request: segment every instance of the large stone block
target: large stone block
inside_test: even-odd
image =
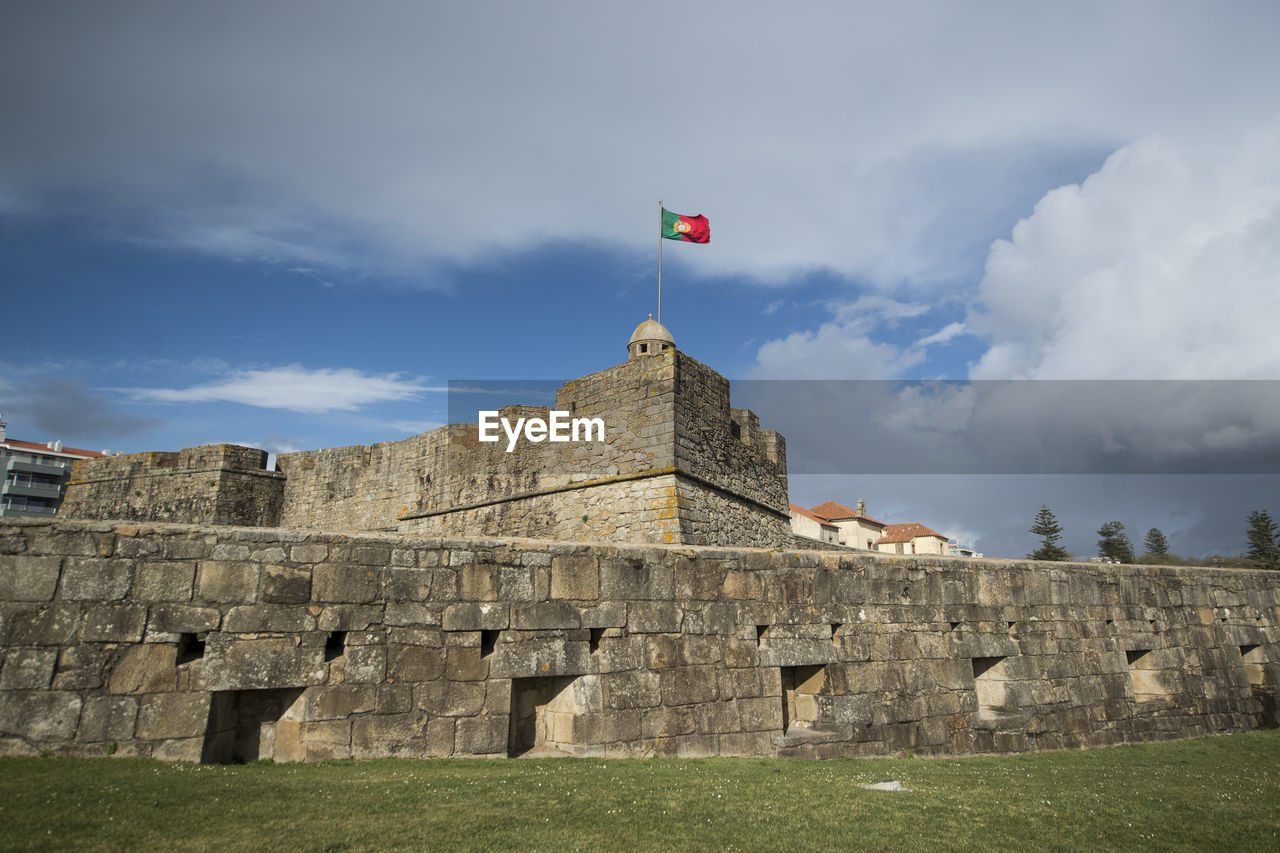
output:
[[[160,633],[200,633],[218,630],[222,618],[220,612],[214,608],[188,606],[175,604],[162,604],[152,607],[148,624],[149,630]]]
[[[49,690],[58,656],[58,650],[50,648],[20,648],[9,650],[4,658],[3,669],[0,673],[0,690]]]
[[[230,603],[254,603],[257,599],[257,590],[261,566],[252,563],[205,560],[199,563],[197,588],[199,597],[209,602]]]
[[[402,646],[388,646],[388,656],[387,677],[399,683],[413,683],[438,679],[444,673],[444,658],[442,649],[412,645]]]
[[[574,600],[597,600],[600,595],[600,574],[597,560],[594,556],[584,555],[561,555],[552,558],[550,594],[552,598]]]
[[[138,713],[136,734],[138,738],[149,739],[198,738],[205,734],[209,718],[210,698],[208,693],[190,692],[186,693],[165,693],[146,696],[141,701]]]
[[[312,574],[310,570],[282,565],[268,565],[263,568],[261,582],[261,600],[268,604],[304,604],[311,599],[311,590]]]
[[[60,598],[70,601],[89,601],[102,602],[123,599],[129,591],[133,575],[133,560],[74,557],[64,558]]]
[[[48,602],[52,600],[58,584],[61,558],[56,556],[35,557],[26,555],[16,556],[0,556],[0,602]]]
[[[456,756],[476,756],[505,755],[507,750],[509,719],[506,715],[489,715],[463,718],[457,721],[456,738]]]
[[[131,599],[146,602],[185,602],[192,598],[196,565],[194,561],[163,560],[165,561],[143,561],[138,563],[135,570],[135,578],[131,593]]]
[[[326,674],[322,658],[323,650],[300,647],[296,638],[233,639],[226,635],[210,635],[202,667],[203,689],[216,691],[275,689],[289,687],[304,687],[322,683]]]
[[[85,642],[137,642],[141,640],[146,623],[147,611],[146,607],[141,605],[102,605],[89,607],[86,611],[81,630],[81,639]]]
[[[465,631],[498,630],[506,629],[510,623],[508,604],[467,602],[445,606],[443,614],[443,628],[447,631]]]
[[[135,697],[102,695],[85,698],[77,735],[77,739],[82,742],[124,741],[134,738],[135,724],[138,713],[138,701]]]
[[[358,759],[392,757],[412,758],[423,757],[428,754],[427,744],[428,738],[427,726],[428,718],[424,712],[414,711],[409,713],[390,715],[363,715],[353,718],[351,732],[351,757]]]
[[[577,629],[582,623],[577,605],[563,601],[549,601],[529,604],[515,605],[512,611],[512,628],[522,630]]]
[[[335,602],[363,604],[375,601],[379,592],[378,569],[365,565],[350,563],[325,562],[315,566],[312,571],[312,600],[319,602]]]
[[[74,735],[79,718],[82,702],[79,694],[68,692],[24,692],[0,692],[0,734],[17,736],[35,742],[59,743],[70,740]]]
[[[116,694],[130,694],[168,692],[174,690],[176,681],[176,646],[164,644],[146,644],[129,647],[112,669],[108,684],[109,692]]]

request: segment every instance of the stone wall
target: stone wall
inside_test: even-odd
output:
[[[0,523],[0,754],[148,755],[184,760],[312,760],[341,757],[508,755],[544,752],[612,756],[956,754],[1102,745],[1274,726],[1280,679],[1280,574],[1261,572],[665,546],[591,545],[528,540],[435,539],[205,526],[3,519]]]
[[[59,517],[85,519],[122,519],[239,525],[274,526],[280,523],[284,478],[280,473],[265,471],[267,452],[235,445],[219,444],[185,449],[179,452],[144,453],[80,460],[74,464],[66,495],[59,510]]]

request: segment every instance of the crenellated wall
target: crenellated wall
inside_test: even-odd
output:
[[[314,760],[345,757],[569,754],[619,756],[960,754],[1103,745],[1274,726],[1280,682],[1280,573],[671,546],[582,544],[521,539],[437,539],[210,526],[6,519],[0,521],[0,754],[146,755],[182,760]]]

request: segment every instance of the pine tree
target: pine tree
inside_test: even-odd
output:
[[[1134,563],[1134,554],[1132,545],[1124,531],[1124,524],[1118,521],[1112,521],[1103,524],[1096,533],[1101,537],[1098,541],[1098,555],[1122,563]]]
[[[1249,546],[1247,557],[1260,568],[1276,570],[1280,568],[1280,534],[1274,521],[1266,511],[1252,511],[1248,517],[1249,527],[1247,535]]]
[[[1029,532],[1043,538],[1041,547],[1032,553],[1027,555],[1028,559],[1050,561],[1065,561],[1069,555],[1058,543],[1061,538],[1062,529],[1047,506],[1043,506],[1036,517],[1035,522]]]
[[[1148,530],[1144,539],[1144,547],[1147,554],[1158,556],[1162,556],[1168,554],[1168,542],[1164,534],[1158,528],[1152,528]]]

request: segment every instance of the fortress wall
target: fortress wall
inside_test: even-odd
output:
[[[223,444],[184,449],[177,453],[142,453],[76,461],[58,517],[80,519],[130,518],[135,520],[273,526],[280,523],[284,483],[283,475],[265,470],[267,452],[251,448]]]
[[[0,519],[0,754],[146,755],[184,760],[314,760],[343,757],[501,755],[546,751],[608,756],[789,755],[823,757],[913,752],[930,755],[1093,746],[1274,726],[1280,681],[1280,573],[666,546],[609,546],[528,540],[438,539],[181,525]]]
[[[745,409],[730,409],[730,382],[710,367],[678,352],[675,416],[676,430],[675,440],[677,463],[680,469],[730,492],[756,501],[786,516],[788,510],[785,441],[775,431],[761,431],[755,414]]]
[[[399,515],[422,508],[424,493],[430,488],[431,473],[446,468],[450,446],[466,432],[462,427],[450,426],[399,441],[283,454],[278,457],[277,466],[287,477],[280,523],[282,527],[302,529],[357,530],[394,530]]]
[[[549,495],[542,493],[529,497],[415,518],[401,522],[399,532],[406,535],[467,537],[492,536],[547,538],[569,541],[601,541],[669,544],[681,541],[681,520],[676,476],[672,473],[629,479],[605,479],[594,484]]]

